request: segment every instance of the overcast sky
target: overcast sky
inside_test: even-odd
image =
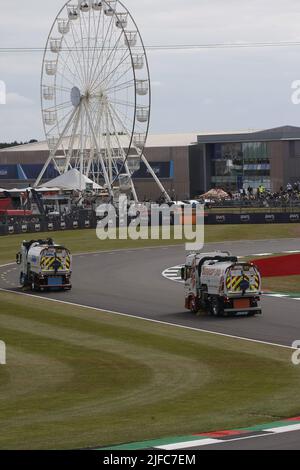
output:
[[[300,80],[300,46],[293,47],[255,48],[203,49],[195,51],[149,51],[149,59],[153,90],[151,133],[175,133],[201,131],[214,131],[268,128],[286,124],[300,125],[300,107],[291,103],[291,85],[294,80]],[[146,45],[260,42],[300,41],[300,4],[298,0],[123,0],[137,22]],[[0,105],[0,141],[42,139],[43,135],[40,108],[40,73],[42,57],[40,52],[22,54],[0,54],[0,79],[7,83],[7,105]],[[8,0],[0,0],[1,9],[0,22],[0,47],[44,47],[53,20],[63,4],[63,0]]]

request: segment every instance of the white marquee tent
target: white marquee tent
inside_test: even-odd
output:
[[[93,189],[98,190],[103,189],[102,187],[84,175],[83,175],[76,169],[72,169],[67,172],[46,183],[46,188],[57,188],[67,190],[78,190],[82,191],[86,189],[86,184],[93,184]]]

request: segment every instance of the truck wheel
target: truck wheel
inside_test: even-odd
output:
[[[21,287],[25,287],[26,279],[26,277],[24,273],[21,273],[20,278],[20,283]]]
[[[221,314],[222,308],[221,310],[221,305],[220,301],[217,297],[213,297],[211,301],[211,306],[210,310],[212,315],[215,316],[220,316]]]
[[[40,290],[38,285],[36,284],[34,279],[33,278],[31,285],[31,290],[34,291],[38,291]]]
[[[198,314],[199,308],[198,303],[196,299],[194,298],[196,297],[194,297],[190,299],[190,308],[191,312],[196,314],[197,312]]]

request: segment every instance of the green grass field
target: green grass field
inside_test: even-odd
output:
[[[126,442],[221,429],[248,426],[299,414],[300,398],[298,391],[300,384],[299,368],[291,365],[289,350],[221,337],[114,315],[88,309],[25,297],[1,292],[0,313],[0,339],[7,343],[7,366],[0,366],[0,417],[3,431],[0,435],[0,449],[62,449],[107,446]],[[206,226],[206,242],[247,239],[290,238],[300,236],[299,225],[271,225],[267,231],[264,225],[251,226]],[[176,241],[116,241],[102,242],[97,239],[94,230],[52,233],[54,240],[65,245],[74,253],[179,243]],[[30,239],[33,235],[0,237],[0,263],[12,261],[23,238]],[[50,234],[39,234],[40,238]]]
[[[96,236],[96,230],[80,230],[76,231],[71,231],[51,233],[27,234],[0,237],[0,264],[15,260],[15,254],[19,249],[21,242],[25,239],[29,240],[33,238],[45,238],[52,236],[56,242],[64,244],[74,253],[139,247],[150,246],[158,246],[164,244],[168,244],[166,245],[183,243],[177,240],[142,240],[138,241],[128,240],[116,240],[100,241]],[[266,225],[239,225],[205,226],[205,242],[218,242],[236,240],[249,239],[253,240],[258,239],[295,238],[300,236],[300,224],[274,224],[266,228]]]
[[[300,369],[291,365],[291,350],[222,337],[100,312],[27,297],[1,292],[0,317],[0,336],[7,344],[7,366],[0,366],[0,412],[1,420],[0,449],[60,449],[104,446],[126,442],[258,424],[299,414],[300,402]]]

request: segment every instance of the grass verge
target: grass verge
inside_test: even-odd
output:
[[[131,240],[114,240],[100,241],[96,236],[96,230],[80,230],[76,231],[71,231],[50,233],[28,234],[16,235],[0,237],[0,263],[5,263],[14,260],[16,252],[18,251],[22,240],[34,238],[45,238],[52,236],[56,242],[64,244],[74,253],[131,248],[177,244],[183,243],[171,237],[171,240],[141,240],[137,241]],[[239,225],[205,226],[205,243],[240,240],[255,239],[295,238],[300,236],[300,224],[276,224],[270,225],[267,231],[265,225]]]
[[[300,296],[300,275],[293,276],[273,277],[263,278],[263,290],[268,290],[269,291],[281,293],[294,294]]]
[[[91,310],[32,298],[1,293],[0,314],[1,339],[7,343],[7,366],[0,366],[0,412],[1,420],[0,449],[62,449],[106,446],[126,442],[222,429],[248,426],[299,414],[300,404],[300,369],[290,363],[291,350],[212,335]]]

